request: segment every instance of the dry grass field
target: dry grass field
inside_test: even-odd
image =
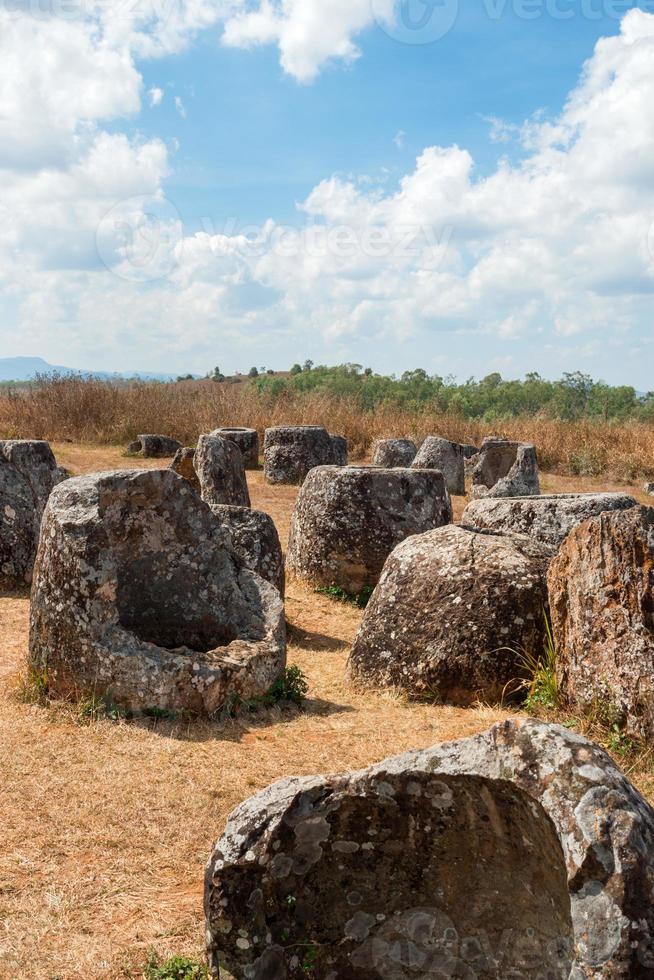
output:
[[[220,724],[194,721],[118,721],[81,719],[73,706],[23,704],[17,693],[28,637],[28,594],[0,595],[0,949],[0,977],[58,980],[140,977],[149,949],[164,957],[179,952],[201,959],[203,946],[202,887],[203,866],[230,810],[241,800],[281,776],[353,769],[405,750],[478,733],[509,714],[506,710],[482,706],[468,710],[411,703],[389,694],[356,691],[342,679],[348,650],[362,613],[293,584],[288,591],[289,663],[298,664],[309,678],[310,690],[305,712],[282,713],[279,708]],[[54,443],[57,460],[76,474],[135,465],[115,447]],[[269,488],[258,473],[249,473],[253,506],[272,513],[284,543],[296,492],[293,488]],[[546,475],[543,490],[607,489],[608,481]],[[650,758],[646,755],[624,763],[643,793],[654,795]]]
[[[29,438],[111,445],[127,445],[137,434],[151,432],[173,436],[186,445],[195,445],[199,434],[223,425],[242,425],[257,428],[261,437],[266,426],[321,423],[331,432],[346,436],[355,459],[366,454],[375,439],[404,436],[421,442],[427,435],[441,433],[458,442],[479,445],[486,435],[500,435],[537,445],[541,468],[562,475],[595,475],[607,479],[637,482],[654,478],[654,424],[634,421],[617,422],[582,419],[575,422],[531,416],[492,422],[470,421],[457,414],[439,412],[430,407],[402,407],[396,404],[379,404],[374,411],[363,411],[353,400],[322,391],[261,395],[244,379],[238,384],[216,384],[210,381],[192,381],[175,384],[108,384],[99,380],[79,378],[53,378],[18,395],[0,391],[0,438]]]

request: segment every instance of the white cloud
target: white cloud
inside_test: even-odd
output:
[[[257,9],[237,13],[226,20],[222,42],[228,46],[247,48],[263,44],[278,43],[281,63],[285,71],[301,82],[310,82],[327,63],[333,60],[350,63],[359,57],[360,50],[352,39],[375,22],[372,0],[260,0]],[[386,20],[392,19],[395,0],[376,0],[377,15],[383,15]]]
[[[137,60],[173,54],[187,46],[200,32],[221,22],[242,4],[242,0],[115,0],[73,0],[61,6],[61,14],[47,14],[47,4],[27,5],[25,11],[0,3],[0,167],[22,168],[64,163],[75,155],[77,139],[96,124],[136,114],[141,107],[142,79],[136,64]],[[151,105],[158,105],[164,93],[155,86],[147,93]]]
[[[521,128],[498,117],[494,116],[483,117],[490,127],[490,136],[491,142],[498,143],[508,143],[515,139],[520,134]]]
[[[58,88],[44,63],[23,91],[16,83],[22,56],[43,28],[40,24],[10,25],[15,43],[1,50],[14,59],[11,70],[1,58],[0,161],[4,191],[0,202],[0,306],[14,311],[10,337],[26,337],[33,352],[51,353],[76,352],[76,363],[97,363],[98,351],[110,365],[161,366],[163,359],[194,355],[189,368],[199,369],[218,344],[235,359],[272,361],[314,350],[331,359],[352,359],[353,350],[403,352],[437,332],[463,375],[473,364],[515,364],[522,343],[534,367],[535,336],[544,355],[574,368],[573,356],[613,367],[618,351],[632,350],[638,365],[648,344],[654,288],[654,225],[654,16],[634,10],[624,18],[620,35],[601,40],[558,119],[531,118],[513,134],[523,144],[520,163],[503,160],[491,175],[478,177],[472,155],[461,147],[427,147],[395,189],[374,181],[327,177],[303,201],[293,229],[269,220],[253,238],[234,230],[181,236],[162,194],[169,165],[164,144],[103,132],[102,121],[137,111],[142,84],[133,62],[137,48],[156,53],[173,48],[210,15],[206,3],[188,10],[187,33],[175,22],[150,33],[141,21],[104,28],[100,36],[81,23],[53,33],[52,64],[70,69]],[[286,70],[307,81],[329,57],[356,57],[350,38],[366,18],[357,3],[334,5],[331,36],[318,38],[327,5],[289,0],[228,21],[227,43],[279,43]],[[101,257],[117,274],[106,272],[98,256],[95,231],[109,213],[117,231]],[[91,66],[94,50],[100,51],[99,69]]]
[[[247,311],[269,330],[319,331],[330,338],[392,337],[418,335],[425,331],[457,329],[480,332],[504,344],[545,332],[567,339],[583,334],[592,348],[611,344],[617,332],[646,330],[654,287],[654,259],[648,249],[648,231],[654,219],[654,117],[650,111],[654,101],[654,17],[635,11],[624,19],[621,35],[601,41],[560,117],[552,123],[529,121],[528,142],[533,148],[520,165],[502,162],[494,174],[476,179],[471,154],[457,147],[428,147],[394,193],[383,193],[351,180],[328,179],[316,187],[301,207],[307,222],[287,231],[270,222],[255,247],[248,247],[236,236],[194,236],[186,240],[183,259],[173,281],[182,294],[200,281],[212,292],[216,322],[224,290],[260,286],[270,302],[264,313]]]
[[[136,112],[139,108],[141,79],[128,52],[96,43],[90,24],[78,21],[65,21],[54,18],[11,17],[0,9],[0,167],[36,167],[46,164],[66,162],[75,152],[74,142],[82,127],[90,123]]]

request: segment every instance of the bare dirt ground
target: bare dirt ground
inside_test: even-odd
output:
[[[0,596],[0,977],[62,980],[140,976],[149,950],[154,949],[162,958],[177,953],[203,958],[202,878],[204,864],[233,806],[281,776],[356,769],[399,752],[477,733],[509,715],[509,711],[483,706],[468,710],[411,703],[390,694],[356,691],[342,678],[349,647],[360,620],[360,611],[293,584],[288,589],[289,663],[299,664],[310,682],[307,711],[288,714],[277,709],[218,725],[195,721],[84,721],[72,707],[29,705],[18,700],[16,686],[28,645],[28,593]],[[126,460],[117,448],[63,444],[53,446],[59,462],[75,474],[138,465],[162,466],[161,462]],[[296,490],[267,487],[260,473],[249,473],[252,505],[272,514],[285,544]],[[607,488],[601,481],[545,476],[544,492]],[[650,769],[641,767],[630,775],[644,792],[654,793]],[[457,517],[465,501],[457,499]]]

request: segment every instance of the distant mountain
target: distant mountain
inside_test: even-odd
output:
[[[10,358],[0,358],[0,381],[27,381],[32,379],[38,374],[48,374],[57,373],[61,375],[73,375],[78,374],[105,379],[136,378],[144,380],[156,380],[167,381],[174,380],[176,375],[153,372],[111,372],[72,369],[64,366],[51,364],[38,357],[14,357]]]

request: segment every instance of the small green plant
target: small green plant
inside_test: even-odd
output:
[[[441,705],[443,702],[442,693],[436,688],[430,686],[415,694],[413,700],[420,704]]]
[[[28,664],[25,672],[21,674],[18,680],[16,688],[16,696],[18,701],[25,704],[44,706],[48,701],[48,696],[49,690],[47,669],[37,669],[33,664]]]
[[[305,951],[301,962],[303,973],[308,976],[313,976],[319,961],[320,953],[319,947],[315,945],[309,945]]]
[[[627,756],[635,752],[636,746],[632,739],[622,730],[619,724],[615,723],[612,726],[608,735],[607,746],[610,750],[621,756]]]
[[[236,691],[230,690],[224,704],[216,716],[218,720],[237,717],[242,711],[251,712],[264,708],[269,708],[281,703],[290,702],[302,707],[307,694],[309,686],[305,675],[296,664],[286,668],[283,674],[275,681],[264,695],[257,697],[245,699]]]
[[[106,696],[93,693],[82,697],[77,703],[77,718],[80,723],[93,723],[105,719],[113,721],[118,721],[123,715],[120,708],[112,702]]]
[[[187,957],[181,956],[174,956],[161,963],[156,953],[151,950],[143,971],[143,980],[205,980],[209,975],[206,967],[198,962]]]
[[[223,708],[223,714],[230,719],[236,717],[242,708],[245,702],[238,692],[231,690],[228,692],[225,704]]]
[[[343,589],[339,586],[317,587],[316,592],[338,601],[347,603],[363,609],[367,606],[373,592],[373,587],[365,585],[359,593],[352,594]]]
[[[595,723],[607,731],[617,732],[623,730],[625,721],[624,713],[619,704],[611,685],[606,680],[595,678],[595,694],[585,707],[585,714],[590,723]]]
[[[527,654],[522,661],[522,665],[528,673],[527,694],[526,702],[528,707],[539,705],[545,707],[552,708],[557,705],[559,698],[557,675],[557,650],[548,614],[544,612],[543,616],[545,629],[543,648],[539,657]]]
[[[517,650],[505,648],[516,655],[519,668],[524,675],[518,685],[517,691],[526,691],[525,706],[528,710],[540,707],[555,708],[559,701],[559,693],[556,669],[557,665],[557,655],[556,646],[548,614],[543,611],[544,631],[542,650],[536,653],[523,647]]]
[[[284,672],[271,686],[262,699],[265,706],[270,706],[282,702],[291,702],[299,706],[303,704],[309,689],[308,681],[302,670],[296,664],[286,668]]]
[[[143,708],[143,715],[149,718],[157,720],[175,720],[178,716],[178,712],[172,709],[167,709],[154,706]]]

